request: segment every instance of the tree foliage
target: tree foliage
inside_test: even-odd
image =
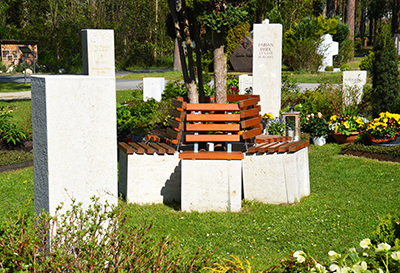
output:
[[[394,112],[399,99],[399,87],[398,66],[397,68],[398,60],[397,51],[393,39],[391,38],[391,34],[387,26],[383,25],[380,29],[374,49],[373,74],[373,92],[372,96],[373,100],[373,114],[376,118],[381,112]]]

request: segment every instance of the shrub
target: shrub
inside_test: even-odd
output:
[[[325,71],[334,71],[334,67],[332,66],[326,66],[325,69]]]
[[[12,115],[11,117],[12,110],[8,110],[4,107],[0,107],[0,141],[7,146],[18,146],[23,144],[21,143],[27,139],[27,138],[22,127],[19,126],[11,121]]]
[[[379,220],[381,221],[378,225],[374,233],[376,237],[375,239],[374,237],[374,242],[383,242],[400,247],[400,220],[399,216],[393,216],[389,214],[384,218]]]
[[[238,25],[233,27],[232,27],[228,30],[227,39],[227,48],[226,59],[229,60],[229,59],[238,46],[241,40],[245,37],[249,35],[250,25],[248,22],[243,22]]]
[[[372,75],[373,71],[373,67],[374,53],[373,51],[369,51],[369,54],[364,56],[362,59],[360,64],[359,67],[362,70],[366,70],[368,74],[368,75]]]
[[[187,96],[187,90],[184,83],[179,81],[169,81],[165,87],[164,92],[162,96],[163,99],[170,99],[178,97]]]
[[[0,234],[0,255],[2,259],[0,265],[2,270],[14,272],[188,272],[199,271],[202,267],[207,266],[213,252],[206,254],[200,253],[199,249],[196,253],[187,253],[175,242],[168,238],[157,241],[148,236],[151,225],[146,224],[142,226],[134,227],[128,223],[128,218],[122,206],[116,207],[98,204],[98,199],[93,197],[93,202],[86,211],[73,200],[71,209],[64,214],[52,217],[44,213],[31,219],[25,215],[20,215],[17,220],[2,223]],[[46,240],[46,233],[51,235]]]
[[[397,68],[398,60],[397,51],[389,30],[387,26],[381,26],[374,48],[373,75],[373,91],[372,100],[373,98],[372,106],[373,116],[376,117],[382,112],[394,112],[396,105],[399,100],[399,89],[398,66]]]
[[[329,127],[327,122],[320,112],[316,114],[318,115],[313,114],[307,115],[306,120],[307,121],[303,123],[301,127],[302,132],[309,133],[311,137],[314,137],[327,136],[329,132]]]

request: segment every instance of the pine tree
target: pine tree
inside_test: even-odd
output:
[[[388,111],[393,112],[399,100],[399,87],[398,66],[397,68],[398,60],[397,51],[389,29],[387,26],[382,26],[379,31],[376,43],[373,50],[374,51],[373,72],[373,84],[372,105],[373,117],[378,117],[379,113]]]

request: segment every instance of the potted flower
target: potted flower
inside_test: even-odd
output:
[[[399,144],[400,138],[397,137],[400,135],[400,115],[387,112],[383,113],[382,111],[378,117],[368,123],[367,126],[366,131],[370,140],[375,144],[384,146],[395,145]]]
[[[320,112],[318,112],[317,115],[313,114],[310,114],[306,116],[306,122],[302,124],[302,132],[309,133],[312,138],[315,145],[321,146],[325,144],[326,142],[326,138],[329,132],[329,128],[328,124],[326,120]]]
[[[281,117],[274,117],[272,113],[265,113],[262,117],[264,125],[264,129],[266,130],[266,134],[271,135],[280,135],[280,136],[284,135],[285,125],[285,124]]]
[[[357,115],[345,113],[344,114],[336,115],[331,116],[329,123],[329,126],[332,132],[335,139],[340,143],[349,143],[354,142],[356,138],[360,131],[362,131],[365,127],[367,120]]]

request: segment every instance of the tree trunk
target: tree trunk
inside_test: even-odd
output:
[[[327,17],[330,18],[334,17],[335,15],[335,0],[327,0]]]
[[[347,1],[346,10],[346,24],[347,22],[350,28],[350,32],[348,40],[352,40],[354,43],[354,34],[355,16],[355,0],[349,0]],[[351,54],[351,61],[354,61],[354,48],[353,51]]]
[[[213,33],[213,43],[214,49],[213,53],[214,59],[214,81],[216,101],[218,103],[227,103],[226,80],[226,73],[227,75],[226,66],[226,58],[224,50],[225,49],[224,42],[224,35],[221,33],[217,33],[215,30]]]
[[[178,40],[176,37],[174,40],[174,48],[173,71],[182,71],[181,62],[179,51],[179,45]]]
[[[392,25],[391,23],[392,30],[391,28],[392,34],[397,34],[398,32],[399,25],[398,22],[398,18],[399,14],[400,4],[397,0],[393,0],[392,7]]]

